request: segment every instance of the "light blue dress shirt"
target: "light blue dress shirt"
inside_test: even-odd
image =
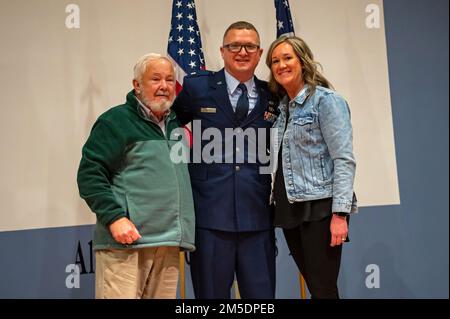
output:
[[[227,86],[228,95],[232,106],[235,112],[237,103],[237,102],[242,92],[237,86],[241,83],[225,70],[225,78]],[[253,76],[251,79],[243,83],[246,85],[248,94],[249,104],[249,109],[248,113],[250,113],[256,105],[258,97],[258,93]]]

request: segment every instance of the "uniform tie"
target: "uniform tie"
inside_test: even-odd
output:
[[[247,116],[249,108],[249,102],[247,94],[247,88],[244,83],[240,83],[237,87],[241,89],[242,93],[237,102],[236,107],[235,113],[239,123],[242,123]]]

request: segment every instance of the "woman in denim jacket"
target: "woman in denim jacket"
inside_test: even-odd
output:
[[[290,251],[306,282],[312,298],[339,298],[337,283],[343,242],[348,241],[348,219],[350,214],[356,212],[356,201],[353,190],[356,163],[353,154],[350,112],[346,101],[332,89],[331,83],[318,71],[318,63],[314,61],[312,52],[303,40],[294,36],[282,36],[272,43],[268,53],[266,62],[271,71],[269,85],[272,91],[281,98],[279,109],[280,113],[274,125],[276,130],[272,140],[278,164],[274,181],[273,197],[276,206],[275,226],[282,227]]]

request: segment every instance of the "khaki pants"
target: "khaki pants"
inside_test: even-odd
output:
[[[98,299],[120,298],[127,299],[151,298],[166,299],[172,299],[176,298],[176,294],[179,274],[179,247],[165,247],[155,247],[136,249],[120,249],[100,250],[96,251],[96,288],[95,297]]]

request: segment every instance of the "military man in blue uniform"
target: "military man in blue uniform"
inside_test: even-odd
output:
[[[191,260],[191,274],[196,298],[230,298],[230,289],[236,276],[238,284],[241,298],[275,298],[275,241],[273,225],[273,210],[269,203],[271,180],[270,174],[261,174],[260,169],[263,164],[257,153],[262,147],[265,151],[268,146],[264,141],[263,133],[268,135],[272,122],[267,116],[271,96],[266,82],[258,80],[253,74],[262,54],[259,35],[254,26],[248,22],[240,21],[229,26],[224,35],[221,52],[224,62],[224,68],[218,72],[205,71],[185,77],[182,91],[176,99],[173,108],[182,124],[194,121],[194,151],[200,142],[202,150],[210,142],[221,144],[209,153],[213,159],[206,159],[204,151],[202,159],[189,164],[196,216],[196,251],[190,254]],[[214,141],[204,139],[205,132],[220,132],[220,138],[214,134]],[[201,127],[202,137],[195,135],[195,124]]]

